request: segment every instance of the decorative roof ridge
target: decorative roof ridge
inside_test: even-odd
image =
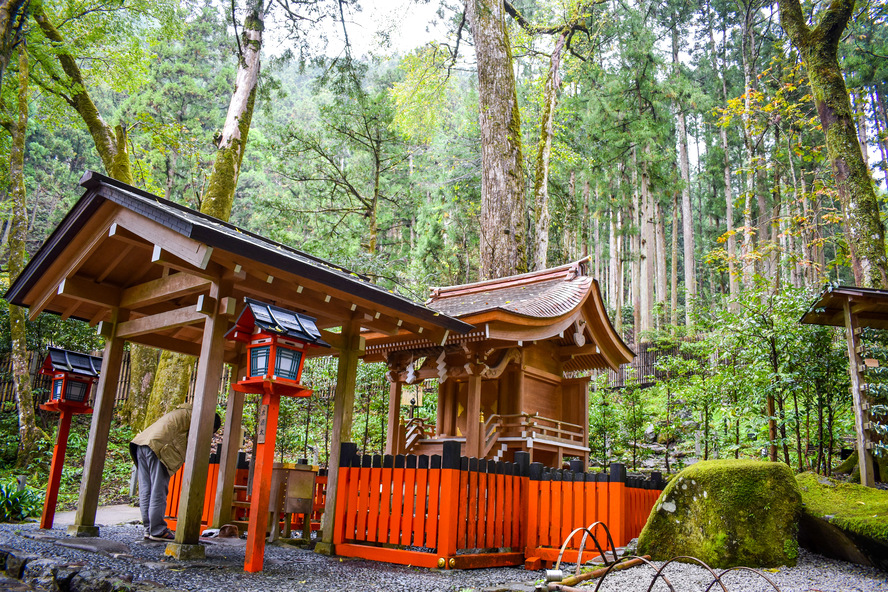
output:
[[[561,265],[557,267],[534,271],[523,274],[459,285],[430,288],[430,298],[426,301],[427,305],[439,299],[484,292],[493,289],[502,289],[522,285],[527,285],[560,278],[568,282],[579,276],[587,276],[586,264],[591,260],[591,255],[577,261]]]

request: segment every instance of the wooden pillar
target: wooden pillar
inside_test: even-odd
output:
[[[102,323],[99,329],[106,339],[99,383],[97,388],[90,430],[90,435],[85,454],[84,465],[78,504],[74,522],[67,530],[70,536],[97,537],[100,531],[95,525],[95,519],[101,486],[110,428],[124,350],[124,340],[116,336],[118,324],[128,319],[129,311],[114,308],[112,312],[112,319],[109,326]]]
[[[331,444],[328,462],[328,477],[326,507],[322,521],[322,539],[315,547],[316,552],[328,555],[333,553],[333,539],[341,443],[349,441],[352,424],[357,368],[358,359],[364,352],[364,338],[360,336],[360,322],[351,321],[342,327],[336,388],[334,398],[334,412]]]
[[[862,370],[858,350],[860,343],[858,332],[859,328],[856,315],[851,310],[851,303],[847,298],[844,302],[844,315],[847,337],[849,360],[849,369],[854,412],[859,467],[861,484],[868,487],[875,487],[873,460],[868,444],[866,425],[868,421],[868,414],[864,406],[866,401],[861,388],[861,374]]]
[[[480,421],[481,413],[481,387],[482,381],[481,372],[484,366],[480,364],[470,364],[466,366],[469,371],[466,413],[466,445],[465,452],[466,456],[482,458],[482,446],[483,446]]]
[[[233,500],[243,414],[244,394],[230,389],[228,396],[220,458],[219,475],[216,492],[212,527],[219,528],[231,521],[231,508]],[[231,366],[231,383],[234,384],[239,378],[240,366]]]
[[[205,556],[204,548],[199,544],[204,501],[215,412],[223,367],[224,336],[228,328],[226,318],[218,313],[221,296],[229,294],[230,284],[222,285],[214,281],[210,286],[209,298],[213,299],[211,307],[212,313],[208,314],[204,326],[196,379],[192,413],[183,473],[175,542],[167,544],[166,554],[179,559],[201,558]],[[197,304],[206,308],[206,302]]]
[[[445,434],[449,434],[447,425],[448,425],[447,417],[451,413],[448,409],[451,404],[448,399],[449,387],[453,381],[449,380],[443,383],[439,382],[438,389],[438,401],[436,417],[436,435],[440,436]]]
[[[395,455],[405,453],[401,448],[404,444],[400,440],[400,404],[402,392],[402,384],[397,376],[395,372],[390,372],[388,376],[390,381],[389,404],[388,413],[387,436],[384,453],[390,455]]]

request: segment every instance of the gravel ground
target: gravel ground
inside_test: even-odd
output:
[[[59,546],[50,539],[35,539],[30,536],[67,538],[62,528],[42,532],[35,524],[0,524],[0,546],[17,549],[29,553],[110,569],[120,576],[131,576],[134,581],[151,581],[180,590],[265,592],[297,590],[303,592],[342,590],[347,592],[373,590],[421,592],[487,590],[531,590],[543,573],[526,571],[522,568],[504,568],[473,570],[431,570],[360,560],[330,558],[300,549],[270,545],[266,547],[264,572],[255,575],[243,572],[244,545],[206,545],[207,560],[196,562],[179,562],[164,557],[165,543],[143,542],[141,527],[135,524],[101,527],[101,538],[125,543],[131,549],[132,557],[116,557]],[[888,591],[888,573],[829,559],[802,551],[798,566],[763,572],[784,592],[817,592]],[[703,592],[712,580],[711,574],[701,568],[682,564],[670,564],[665,572],[677,592]],[[648,589],[653,572],[649,567],[637,567],[607,576],[600,590],[624,592]],[[755,574],[732,572],[723,579],[727,592],[746,592],[775,589],[767,582]],[[661,581],[653,590],[669,590]]]

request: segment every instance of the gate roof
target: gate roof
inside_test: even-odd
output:
[[[449,332],[466,333],[472,326],[396,294],[347,269],[94,172],[87,172],[81,180],[85,193],[42,246],[4,296],[13,304],[29,307],[32,320],[42,311],[85,320],[92,324],[110,320],[113,308],[129,310],[129,320],[122,322],[117,334],[129,341],[193,355],[199,354],[203,321],[211,304],[208,295],[211,282],[231,283],[230,297],[218,305],[233,320],[242,308],[246,296],[302,312],[316,318],[325,340],[337,348],[338,335],[328,330],[354,320],[367,329],[394,337],[400,333],[422,334],[440,343]]]

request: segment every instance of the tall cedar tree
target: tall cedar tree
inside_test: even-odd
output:
[[[781,25],[793,43],[799,50],[808,73],[815,103],[826,139],[826,144],[844,215],[844,226],[851,256],[854,279],[857,285],[876,288],[888,288],[888,263],[885,252],[884,230],[880,220],[879,209],[873,182],[859,144],[853,112],[837,54],[840,41],[854,8],[855,0],[833,0],[826,9],[820,13],[820,23],[812,29],[808,26],[798,0],[779,0]]]
[[[491,279],[527,271],[526,225],[525,214],[525,177],[523,167],[521,128],[511,48],[506,24],[503,0],[466,0],[466,13],[471,26],[477,64],[479,103],[479,122],[481,135],[482,197],[480,238],[481,266],[481,279]]]

